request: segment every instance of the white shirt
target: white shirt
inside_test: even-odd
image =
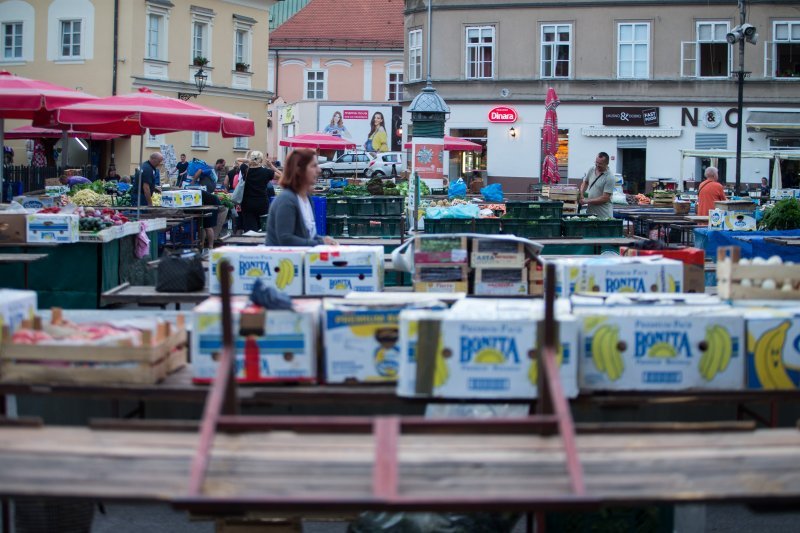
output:
[[[315,220],[313,210],[309,199],[298,196],[298,200],[299,200],[304,223],[309,233],[309,237],[313,239],[317,234]]]

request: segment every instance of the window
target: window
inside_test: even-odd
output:
[[[160,150],[162,144],[165,144],[165,135],[153,135],[148,132],[146,143],[147,148],[159,148]]]
[[[493,77],[494,38],[495,28],[490,26],[482,27],[466,27],[466,77],[470,79],[487,79]]]
[[[730,62],[731,58],[730,47],[725,38],[729,30],[729,22],[697,22],[697,40],[698,54],[697,77],[728,77],[730,73]]]
[[[408,60],[408,69],[410,81],[418,81],[422,79],[422,30],[414,30],[409,32],[408,43],[408,51],[409,55]]]
[[[23,47],[22,37],[23,25],[21,22],[16,22],[12,23],[3,23],[3,60],[9,60],[22,59],[23,55],[22,51]]]
[[[243,30],[237,30],[235,33],[235,63],[248,63],[247,46],[247,32]]]
[[[388,72],[387,101],[398,101],[402,98],[403,92],[403,73],[399,72]]]
[[[307,100],[324,100],[326,92],[325,83],[325,70],[308,70],[306,73],[306,89],[305,94]]]
[[[618,62],[617,77],[621,79],[645,79],[649,77],[649,53],[650,23],[619,23],[618,28]]]
[[[249,137],[234,137],[233,150],[247,150],[249,146]],[[249,118],[249,115],[245,113],[235,113],[235,115],[244,118]]]
[[[77,58],[81,57],[81,20],[61,20],[61,58]]]
[[[774,68],[773,66],[774,77],[781,78],[800,78],[800,21],[786,22],[775,22],[773,32],[774,36],[773,51],[772,49]]]
[[[192,148],[208,148],[208,133],[206,132],[194,131],[192,135]]]
[[[207,44],[208,24],[201,22],[193,22],[192,45],[192,60],[199,57],[208,59],[207,48]]]
[[[150,14],[148,17],[147,42],[147,59],[162,59],[162,43],[163,39],[164,19],[162,15]]]
[[[571,38],[572,28],[571,24],[567,24],[551,25],[542,25],[541,38],[541,62],[540,77],[545,78],[569,78],[571,75],[570,69],[571,59]]]

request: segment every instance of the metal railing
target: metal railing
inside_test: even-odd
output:
[[[26,193],[44,189],[47,180],[57,178],[64,173],[63,167],[39,167],[20,165],[6,165],[4,168],[4,182],[13,183],[11,182],[22,183],[22,189],[20,192],[18,185],[10,185],[12,191]],[[81,175],[91,180],[97,179],[98,171],[94,165],[76,166],[71,165],[67,168],[74,169],[79,169]]]

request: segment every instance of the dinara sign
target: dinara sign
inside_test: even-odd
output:
[[[488,120],[492,123],[515,123],[518,119],[518,114],[513,108],[501,106],[500,107],[496,107],[490,110],[488,114]]]

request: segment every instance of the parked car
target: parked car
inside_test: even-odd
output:
[[[322,173],[322,177],[328,179],[336,175],[351,176],[355,174],[363,173],[373,159],[373,156],[365,152],[349,152],[332,161],[327,162],[320,164]]]
[[[404,153],[400,152],[386,152],[382,153],[378,153],[374,159],[369,164],[365,172],[365,177],[393,177],[393,167],[397,176],[406,170],[406,158]]]

